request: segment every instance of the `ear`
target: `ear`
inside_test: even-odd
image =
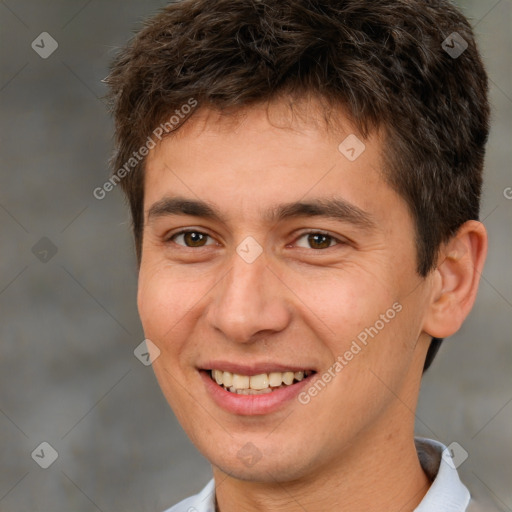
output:
[[[443,245],[439,253],[438,264],[432,275],[432,292],[430,298],[430,303],[424,320],[423,331],[436,338],[445,338],[457,332],[470,311],[475,301],[479,283],[487,252],[487,231],[481,222],[470,220],[461,226],[455,236]]]

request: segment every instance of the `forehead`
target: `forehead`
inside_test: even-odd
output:
[[[294,181],[303,173],[305,179],[328,172],[326,165],[350,168],[352,173],[359,172],[361,178],[370,179],[372,173],[363,171],[370,161],[374,171],[380,172],[380,157],[381,135],[377,130],[363,142],[363,138],[340,109],[327,115],[324,109],[316,102],[303,100],[300,104],[290,104],[283,101],[264,104],[227,113],[201,107],[177,130],[162,140],[149,153],[146,163],[146,174],[149,179],[165,166],[169,169],[187,168],[191,179],[195,169],[204,169],[202,180],[210,179],[214,172],[217,176],[224,171],[235,170],[239,173],[239,182],[249,183],[258,177],[260,186],[273,178],[284,183],[289,176],[286,171],[290,169],[294,171]]]
[[[248,108],[228,114],[204,108],[199,110],[174,134],[163,139],[149,154],[146,165],[144,208],[146,220],[150,211],[166,210],[165,202],[174,197],[210,205],[223,220],[246,219],[262,223],[268,221],[270,213],[296,203],[307,203],[311,211],[314,203],[340,201],[370,218],[389,217],[389,209],[399,209],[401,214],[409,215],[401,198],[393,191],[383,178],[381,153],[383,146],[381,133],[376,131],[364,140],[341,110],[331,114],[331,119],[337,116],[334,123],[327,123],[322,110],[313,103],[302,104],[299,109],[283,103]],[[308,208],[301,207],[303,214]]]

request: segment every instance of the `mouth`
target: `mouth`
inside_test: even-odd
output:
[[[282,389],[290,387],[308,378],[317,372],[313,370],[287,371],[282,372],[278,371],[253,375],[244,375],[218,369],[209,369],[207,372],[211,380],[226,391],[230,393],[241,395],[259,395],[272,393]]]
[[[261,416],[277,412],[288,407],[294,407],[298,403],[296,399],[300,392],[312,383],[318,371],[308,366],[288,364],[283,364],[276,362],[253,362],[253,364],[246,364],[225,360],[212,360],[197,368],[207,395],[216,405],[225,411],[238,416]]]

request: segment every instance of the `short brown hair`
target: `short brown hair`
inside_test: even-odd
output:
[[[469,22],[459,10],[447,0],[227,0],[183,0],[169,5],[147,22],[145,26],[116,57],[107,80],[116,129],[116,150],[113,160],[114,170],[122,167],[159,124],[192,98],[202,106],[228,111],[273,99],[284,94],[297,97],[312,93],[330,105],[342,105],[364,139],[372,129],[383,128],[386,135],[384,158],[386,179],[407,203],[416,225],[417,272],[424,277],[435,267],[439,246],[449,239],[466,220],[478,219],[485,148],[489,130],[488,81]],[[141,257],[143,229],[144,162],[143,158],[120,182],[130,204],[138,261]],[[427,367],[441,341],[435,339],[426,362]],[[462,49],[468,46],[459,56],[449,49]]]

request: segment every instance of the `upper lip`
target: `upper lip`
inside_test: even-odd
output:
[[[213,369],[225,371],[236,374],[250,376],[274,372],[282,372],[291,371],[295,372],[308,370],[311,371],[315,371],[312,367],[308,365],[286,364],[270,362],[255,363],[249,364],[238,363],[222,360],[213,360],[207,362],[198,368],[202,370],[213,370]]]

